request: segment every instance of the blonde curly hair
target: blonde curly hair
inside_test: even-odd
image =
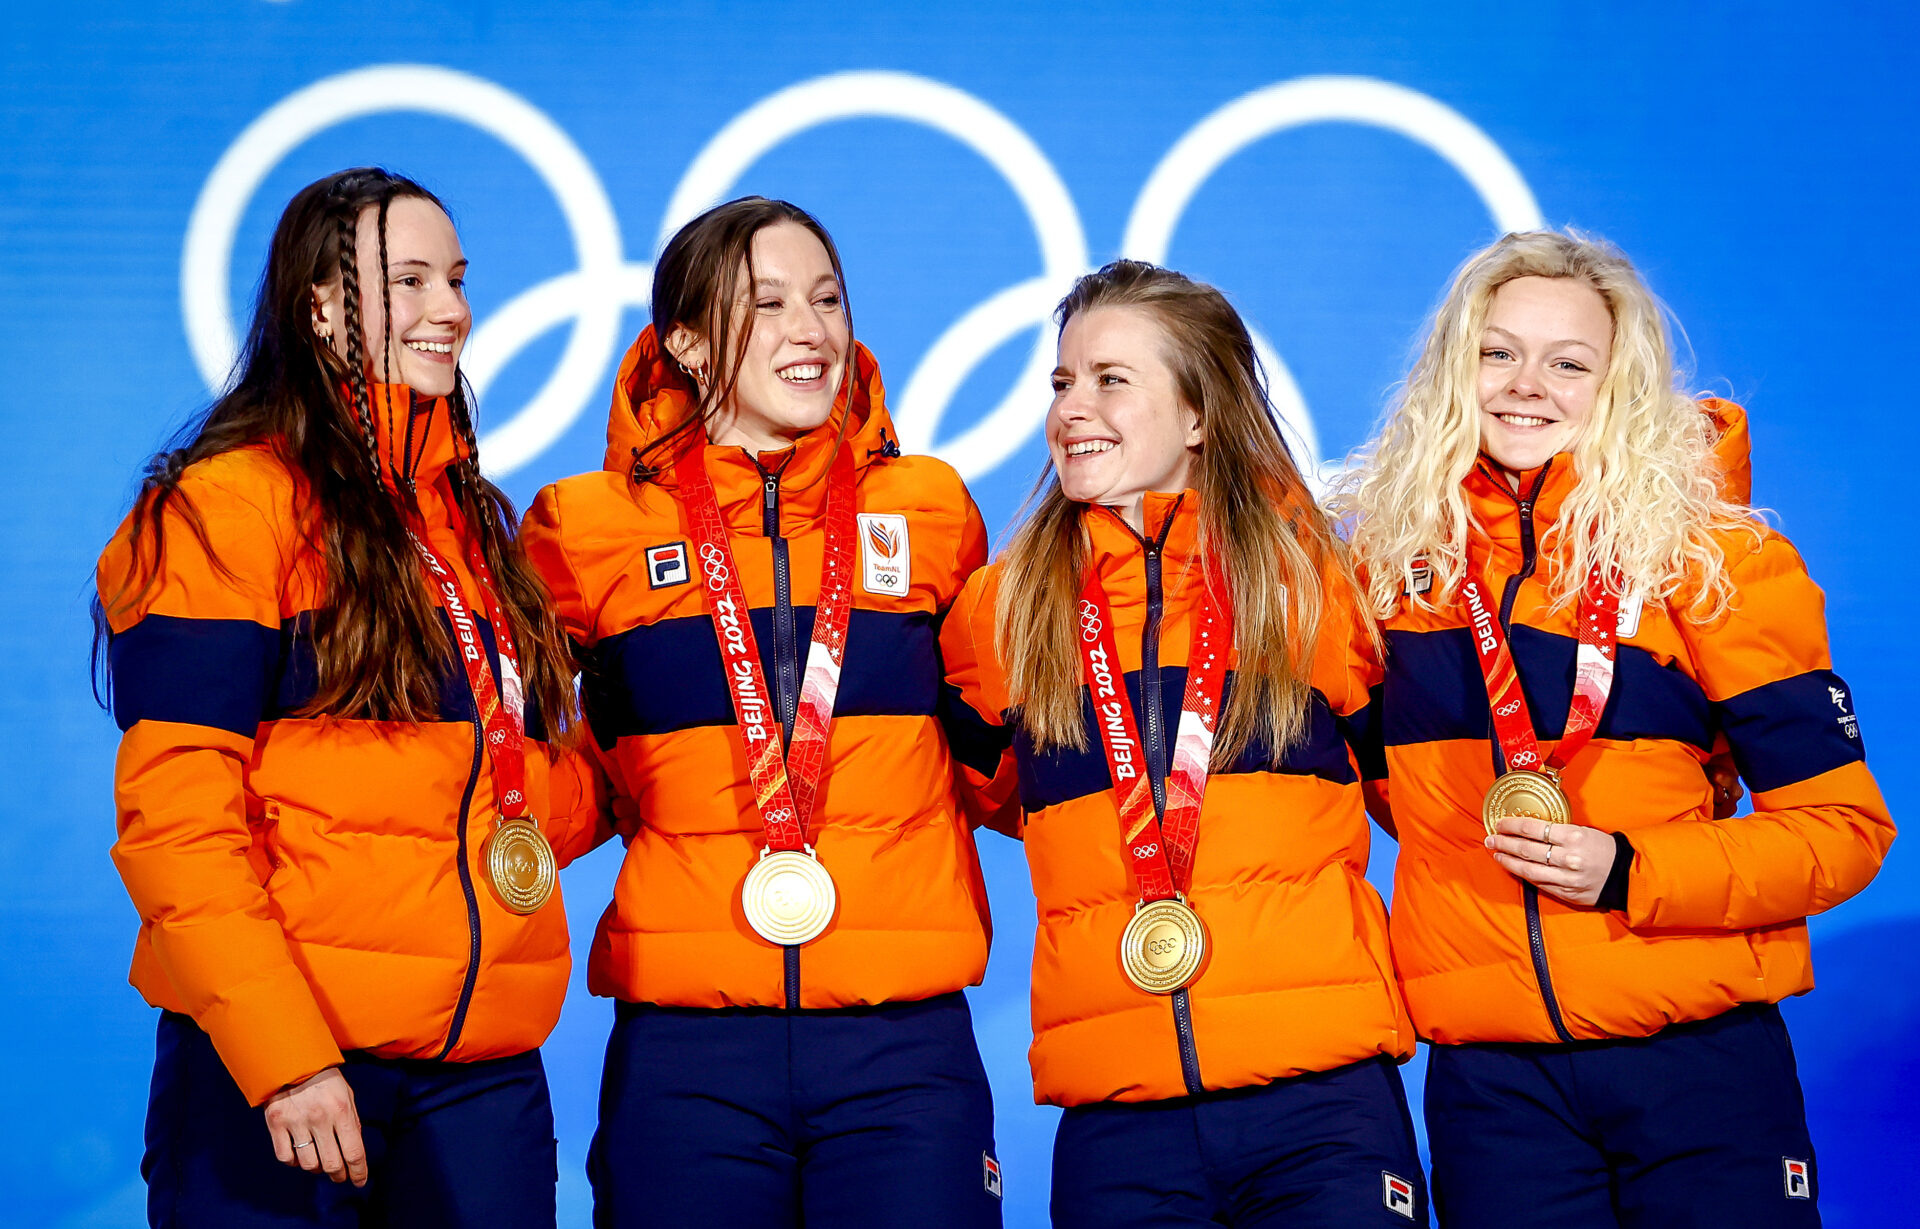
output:
[[[1508,234],[1461,265],[1434,316],[1418,359],[1379,433],[1333,490],[1332,507],[1347,523],[1356,562],[1366,576],[1366,602],[1379,619],[1390,617],[1405,596],[1426,610],[1450,599],[1466,573],[1469,512],[1462,484],[1480,454],[1478,379],[1485,324],[1494,293],[1507,282],[1530,276],[1578,280],[1602,295],[1614,323],[1611,357],[1590,416],[1571,450],[1578,484],[1541,540],[1541,549],[1558,560],[1548,593],[1557,608],[1575,601],[1591,566],[1599,562],[1620,593],[1661,600],[1680,594],[1690,617],[1705,623],[1722,615],[1734,594],[1717,534],[1740,530],[1759,533],[1753,509],[1727,497],[1713,452],[1718,435],[1707,414],[1683,391],[1663,310],[1627,257],[1609,243],[1574,232],[1538,231]],[[1433,569],[1430,592],[1415,592],[1416,561]]]

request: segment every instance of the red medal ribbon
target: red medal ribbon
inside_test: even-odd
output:
[[[487,618],[493,629],[502,667],[503,684],[498,687],[470,607],[462,593],[455,573],[425,541],[425,529],[407,531],[421,556],[431,589],[451,622],[457,651],[462,660],[493,772],[499,812],[506,820],[526,817],[524,701],[516,646],[477,535],[467,532],[469,568],[479,584]],[[443,480],[443,494],[457,526],[459,514],[450,489]]]
[[[1536,734],[1505,631],[1487,591],[1478,580],[1479,565],[1469,557],[1468,576],[1460,588],[1487,691],[1494,725],[1506,768],[1558,773],[1593,737],[1610,692],[1614,677],[1619,598],[1608,589],[1598,564],[1590,571],[1579,605],[1575,687],[1563,736],[1551,757],[1543,763]]]
[[[1095,569],[1090,566],[1078,607],[1083,665],[1127,844],[1145,902],[1177,896],[1177,884],[1190,878],[1200,812],[1207,781],[1225,671],[1234,633],[1230,608],[1221,598],[1225,585],[1211,568],[1204,581],[1201,607],[1190,638],[1186,686],[1167,784],[1166,815],[1156,821],[1145,753],[1119,668],[1109,599]]]
[[[780,725],[765,678],[743,586],[730,547],[726,526],[706,464],[704,446],[695,444],[677,464],[676,472],[703,576],[702,592],[716,633],[731,700],[769,851],[803,850],[824,762],[826,740],[839,683],[852,601],[852,560],[855,539],[854,466],[851,448],[842,444],[827,478],[823,574],[790,749],[783,754]]]

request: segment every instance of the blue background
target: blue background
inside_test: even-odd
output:
[[[778,88],[847,69],[899,69],[959,88],[1001,111],[1042,150],[1070,191],[1094,264],[1116,255],[1132,203],[1163,152],[1207,114],[1250,91],[1309,74],[1359,74],[1429,94],[1478,125],[1521,170],[1547,220],[1603,232],[1631,253],[1689,331],[1699,387],[1735,396],[1753,411],[1755,501],[1773,509],[1828,593],[1835,663],[1853,685],[1873,765],[1899,819],[1920,787],[1910,761],[1917,662],[1906,601],[1915,587],[1911,393],[1915,370],[1916,28],[1907,6],[1324,3],[1134,7],[981,3],[912,14],[886,6],[326,3],[127,4],[113,1],[9,13],[0,62],[0,368],[5,375],[0,630],[10,666],[0,700],[0,1054],[0,1204],[12,1224],[135,1225],[142,1218],[138,1160],[154,1017],[123,980],[136,920],[108,860],[115,729],[88,694],[86,601],[93,557],[126,507],[140,461],[209,396],[187,345],[179,289],[186,222],[208,173],[247,124],[295,89],[377,63],[442,64],[499,84],[541,110],[577,143],[612,199],[628,260],[649,259],[668,199],[686,168],[726,121]],[[1333,457],[1363,441],[1450,269],[1495,233],[1486,208],[1447,163],[1420,145],[1372,127],[1327,123],[1254,142],[1203,184],[1174,239],[1168,262],[1224,287],[1285,357]],[[993,293],[1040,272],[1039,244],[1010,189],[975,152],[923,126],[867,118],[823,125],[764,154],[739,184],[813,208],[843,244],[857,326],[898,390],[947,325]],[[1786,1006],[1801,1058],[1830,1226],[1911,1222],[1920,1066],[1920,862],[1903,842],[1864,896],[1814,923],[1820,991]],[[385,114],[332,127],[300,145],[268,175],[244,215],[233,252],[232,300],[243,314],[277,210],[299,185],[349,163],[380,162],[416,175],[446,196],[464,233],[477,318],[575,263],[555,197],[512,150],[469,124],[414,114]],[[993,965],[973,1000],[998,1102],[1009,1224],[1044,1224],[1051,1113],[1031,1107],[1024,1060],[1032,905],[1018,847],[988,834],[982,845],[998,922]],[[562,1147],[562,1224],[586,1224],[585,1149],[609,1005],[586,997],[577,990],[548,1049]],[[542,482],[598,464],[612,352],[584,412],[559,440],[504,480],[523,504]],[[487,422],[510,418],[551,372],[568,335],[562,326],[526,346],[482,400]],[[1033,333],[981,362],[951,405],[945,433],[961,430],[1009,393]],[[1041,461],[1034,440],[972,484],[992,526],[1003,528]],[[619,851],[607,848],[566,874],[579,951],[606,895]],[[1374,866],[1384,885],[1393,847],[1380,840]],[[1047,392],[1023,387],[1037,422]]]

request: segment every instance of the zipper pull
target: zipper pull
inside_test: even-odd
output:
[[[778,474],[768,473],[763,477],[763,528],[766,536],[773,537],[778,536],[779,529],[778,516]]]

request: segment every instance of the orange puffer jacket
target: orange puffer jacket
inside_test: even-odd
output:
[[[1393,914],[1394,954],[1410,1010],[1422,1036],[1436,1042],[1555,1041],[1650,1035],[1668,1023],[1708,1018],[1743,1002],[1773,1002],[1813,986],[1805,917],[1850,898],[1872,880],[1895,832],[1867,766],[1848,688],[1831,670],[1821,594],[1786,538],[1765,529],[1720,538],[1736,595],[1726,615],[1702,625],[1684,615],[1685,598],[1625,603],[1620,617],[1616,677],[1595,738],[1562,775],[1576,821],[1625,836],[1633,848],[1624,910],[1575,907],[1530,889],[1498,866],[1482,845],[1481,802],[1496,773],[1488,701],[1465,615],[1457,599],[1426,613],[1406,602],[1385,625],[1388,654],[1377,732],[1390,785],[1392,815],[1401,839]],[[1576,610],[1549,608],[1556,559],[1538,545],[1578,480],[1562,454],[1512,487],[1481,465],[1465,480],[1474,527],[1531,711],[1546,753],[1563,732],[1573,688]],[[1753,797],[1753,814],[1715,821],[1704,761],[1724,738]],[[1744,417],[1737,406],[1712,402],[1730,491],[1745,494]]]
[[[606,469],[545,487],[528,513],[523,540],[556,597],[563,624],[583,651],[585,708],[611,784],[615,825],[628,846],[612,902],[599,924],[588,971],[592,992],[635,1002],[713,1008],[737,1005],[827,1008],[926,998],[980,981],[989,947],[987,906],[970,827],[957,803],[952,762],[939,717],[941,680],[935,628],[987,548],[983,522],[957,475],[941,461],[898,453],[872,355],[857,347],[847,440],[855,458],[860,545],[844,662],[809,839],[838,888],[838,914],[823,934],[803,948],[783,949],[757,936],[741,913],[740,887],[765,841],[702,586],[698,558],[672,478],[635,482],[636,447],[688,414],[687,386],[667,371],[650,328],[637,339],[619,372],[609,423]],[[730,535],[768,682],[783,718],[793,714],[810,639],[823,559],[825,475],[837,441],[831,425],[804,438],[791,453],[753,455],[741,448],[701,444]]]
[[[568,932],[559,895],[530,917],[504,909],[486,886],[479,854],[497,813],[491,766],[481,752],[464,671],[443,680],[440,720],[411,724],[300,715],[316,688],[311,618],[326,589],[310,496],[270,446],[251,446],[210,458],[187,469],[178,491],[203,518],[210,556],[173,500],[165,516],[165,555],[158,581],[136,604],[115,604],[134,569],[126,523],[99,560],[98,585],[109,614],[114,713],[123,732],[115,773],[119,835],[112,853],[141,919],[130,979],[152,1005],[191,1015],[209,1036],[250,1103],[341,1061],[343,1050],[465,1061],[518,1054],[540,1045],[557,1019],[569,975]],[[592,840],[598,809],[586,761],[546,746],[540,713],[529,708],[526,775],[531,808],[563,862]],[[419,496],[429,543],[458,573],[463,593],[478,601],[462,531],[454,526],[439,477],[457,454],[444,403],[416,427]],[[492,626],[476,617],[498,678]],[[412,397],[399,387],[378,394],[405,408]]]
[[[1002,572],[996,563],[972,579],[941,635],[948,671],[976,731],[955,740],[987,810],[1016,790],[1039,919],[1032,974],[1032,1069],[1037,1101],[1068,1106],[1107,1101],[1152,1101],[1325,1070],[1380,1054],[1407,1058],[1415,1040],[1391,972],[1385,907],[1365,877],[1370,839],[1356,766],[1343,734],[1349,718],[1361,720],[1379,668],[1344,581],[1329,577],[1323,628],[1314,661],[1307,735],[1274,769],[1257,745],[1208,778],[1187,898],[1208,929],[1210,956],[1197,981],[1185,991],[1161,997],[1136,989],[1122,974],[1118,946],[1141,893],[1128,863],[1110,773],[1089,706],[1087,748],[1036,754],[1026,736],[1013,733],[1006,677],[994,649],[994,614]],[[1199,599],[1196,494],[1146,496],[1147,538],[1164,540],[1150,569],[1145,543],[1115,513],[1100,507],[1084,514],[1094,562],[1111,601],[1116,645],[1143,738],[1152,741],[1141,691],[1157,677],[1163,737],[1147,750],[1153,771],[1164,775],[1184,696],[1186,654]]]

